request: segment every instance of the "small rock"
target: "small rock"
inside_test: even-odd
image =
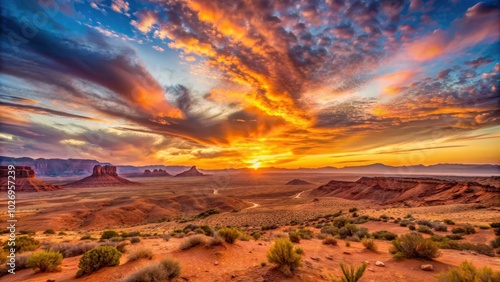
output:
[[[262,243],[258,243],[258,245],[262,245]]]
[[[189,278],[184,276],[181,276],[181,280],[182,279],[186,281],[189,281]]]
[[[236,278],[236,276],[237,275],[233,274],[231,276],[232,279]]]
[[[466,255],[466,253],[464,252],[460,252],[461,255]]]
[[[384,267],[386,265],[384,263],[380,261],[376,261],[375,265],[380,267]]]
[[[214,265],[219,265],[218,261],[216,261],[215,260]]]
[[[209,270],[205,270],[205,272],[209,272]]]
[[[369,264],[369,261],[364,261],[365,264]]]
[[[326,256],[325,257],[329,260],[333,260],[333,257],[328,255]]]
[[[350,255],[351,253],[347,251],[344,251],[343,254]]]
[[[373,272],[375,272],[375,270],[371,268],[369,268],[366,270]]]
[[[251,249],[249,252],[250,253],[252,253]]]
[[[470,253],[473,255],[477,255],[477,253],[473,251]]]
[[[311,257],[311,259],[315,261],[319,261],[320,259],[317,257]]]
[[[433,265],[429,264],[424,264],[426,265],[421,265],[421,270],[428,271],[433,271]]]

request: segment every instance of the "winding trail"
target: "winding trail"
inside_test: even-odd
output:
[[[245,209],[249,209],[256,208],[260,206],[261,205],[254,202],[248,202],[253,204],[253,206],[245,208]]]

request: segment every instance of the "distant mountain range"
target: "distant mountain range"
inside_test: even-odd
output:
[[[481,176],[500,175],[500,165],[490,165],[486,164],[482,165],[470,164],[448,164],[401,166],[390,166],[378,163],[364,166],[348,166],[341,168],[332,167],[291,169],[268,167],[270,168],[260,168],[258,171],[268,173],[295,173],[300,172],[319,173],[374,174],[403,175],[476,175]],[[92,174],[93,167],[98,164],[105,165],[109,165],[109,163],[100,162],[96,160],[78,159],[46,159],[42,158],[36,159],[25,157],[16,158],[10,157],[0,156],[0,165],[4,166],[8,165],[29,166],[35,170],[37,176],[48,176],[52,177],[61,176],[88,176]],[[183,172],[191,168],[191,166],[179,166],[149,165],[145,166],[117,165],[118,174],[122,175],[138,173],[142,173],[146,170],[162,169],[173,175]],[[202,173],[212,174],[223,173],[248,173],[254,171],[251,169],[243,168],[239,169],[205,170],[199,169]]]

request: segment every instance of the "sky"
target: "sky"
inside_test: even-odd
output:
[[[339,167],[381,163],[398,166],[441,163],[500,164],[500,51],[500,7],[497,1],[353,0],[223,0],[215,1],[193,0],[106,1],[92,0],[2,1],[0,57],[0,153],[5,156],[42,158],[84,158],[119,164],[195,165],[207,169],[277,167],[289,168],[334,166]]]

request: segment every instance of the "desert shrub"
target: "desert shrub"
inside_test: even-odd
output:
[[[220,213],[220,211],[216,209],[211,208],[211,209],[205,211],[201,213],[196,216],[198,218],[205,218],[211,215],[218,214]]]
[[[116,231],[112,230],[106,230],[108,231],[104,231],[101,235],[101,239],[103,240],[110,239],[114,237],[119,237],[119,235]]]
[[[291,242],[296,243],[300,243],[301,238],[299,233],[297,232],[290,232],[289,234],[289,238]]]
[[[339,229],[339,237],[343,239],[347,238],[348,237],[356,237],[361,238],[370,236],[367,228],[361,227],[359,227],[353,224],[346,224],[345,226]]]
[[[261,235],[260,233],[256,232],[251,235],[254,239],[255,241],[256,239],[256,241],[260,239]]]
[[[447,225],[437,222],[434,222],[432,225],[433,229],[436,231],[442,231],[446,232],[447,230]]]
[[[132,237],[130,240],[131,243],[134,244],[141,242],[141,239],[138,237]]]
[[[264,267],[268,264],[266,262],[262,261],[261,264],[262,267]]]
[[[346,247],[350,247],[351,244],[350,241],[345,241],[345,245]]]
[[[32,236],[36,234],[36,231],[34,230],[21,230],[19,233],[22,235],[27,235]]]
[[[348,224],[352,223],[353,221],[352,219],[345,217],[337,217],[339,218],[335,218],[332,222],[332,225],[338,228],[341,228]]]
[[[120,242],[120,243],[116,245],[116,249],[122,253],[125,253],[126,252],[126,248],[125,248],[128,244],[125,242]]]
[[[432,235],[434,234],[430,228],[426,225],[419,225],[419,227],[417,229],[418,232],[424,233]]]
[[[50,228],[51,229],[47,229],[42,233],[45,234],[56,234],[55,230]]]
[[[218,235],[213,236],[215,237],[210,238],[209,243],[208,241],[208,246],[214,246],[223,245],[224,241],[224,239]]]
[[[378,248],[374,239],[368,238],[363,238],[361,241],[364,247],[369,250],[373,251],[377,251],[378,249]]]
[[[369,216],[363,215],[364,216],[360,216],[356,217],[356,218],[353,223],[358,224],[360,224],[368,222],[369,218]],[[354,218],[354,213],[353,216]]]
[[[64,236],[62,235],[66,235],[68,234],[62,231],[61,231],[57,233],[59,234],[57,235]]]
[[[109,239],[111,242],[116,242],[114,243],[119,242],[120,242],[124,240],[122,237],[113,237]]]
[[[316,235],[316,238],[322,240],[328,237],[329,235],[321,233],[320,233]]]
[[[435,258],[439,256],[438,244],[430,239],[423,238],[421,234],[414,232],[406,234],[400,236],[396,239],[392,241],[393,246],[390,251],[393,255],[399,253],[406,258],[413,258],[430,259]]]
[[[418,225],[422,225],[426,226],[430,228],[432,227],[432,223],[428,220],[423,220],[419,219],[421,220],[416,220],[416,222]]]
[[[305,254],[304,250],[300,247],[299,246],[295,248],[295,253],[299,255],[303,255]]]
[[[294,249],[293,243],[287,238],[279,238],[275,240],[273,245],[266,255],[270,263],[276,264],[285,276],[290,276],[293,270],[300,266],[302,258]]]
[[[31,253],[26,253],[22,254],[16,254],[16,270],[20,270],[29,268],[28,265],[28,263],[29,257],[30,259],[33,254]]]
[[[463,228],[465,228],[466,232],[466,234],[472,234],[476,233],[476,231],[473,225],[469,224],[465,224],[464,226],[463,224]]]
[[[479,228],[483,230],[487,230],[492,228],[488,225],[480,225]]]
[[[455,225],[455,222],[452,220],[448,219],[444,219],[443,222],[448,225]]]
[[[16,237],[15,244],[16,242],[15,251],[16,253],[20,253],[28,251],[33,251],[37,249],[40,245],[40,242],[32,237],[26,236],[18,236],[20,237]],[[8,241],[5,241],[3,249],[8,251],[11,247],[8,245]]]
[[[61,253],[52,251],[44,251],[40,252],[37,252],[27,259],[27,267],[31,268],[36,271],[45,272],[56,272],[61,270],[60,267],[63,257]]]
[[[403,221],[399,222],[399,225],[403,227],[407,227],[411,222],[408,220],[401,220]]]
[[[205,236],[203,235],[193,235],[193,236],[186,237],[180,245],[180,249],[183,250],[187,250],[196,246],[201,245],[205,243]]]
[[[490,245],[494,248],[500,248],[500,236],[497,236],[495,239],[490,242]]]
[[[494,271],[489,267],[484,267],[479,269],[475,267],[472,263],[467,261],[463,261],[459,267],[455,267],[450,269],[446,272],[441,273],[437,276],[438,282],[460,282],[464,281],[483,282],[489,282],[500,281],[500,271]]]
[[[141,248],[132,253],[127,257],[128,259],[128,261],[133,261],[138,260],[144,258],[148,259],[152,259],[153,257],[153,253],[151,249],[145,248]]]
[[[456,227],[454,228],[450,231],[454,234],[466,234],[466,229],[462,227]]]
[[[238,229],[234,228],[224,227],[226,228],[222,228],[217,231],[217,234],[224,239],[224,241],[230,244],[232,244],[240,237],[240,233]]]
[[[195,229],[194,232],[198,234],[202,234],[205,235],[205,231],[203,229],[199,228]]]
[[[322,243],[325,245],[332,245],[336,246],[338,244],[337,240],[333,237],[331,236],[329,236],[323,240]]]
[[[500,228],[500,222],[494,222],[492,223],[488,224],[493,228]]]
[[[87,234],[83,236],[79,239],[82,240],[97,240],[90,235],[91,234]]]
[[[389,218],[390,217],[384,214],[382,215],[380,215],[379,218],[383,220],[388,220]]]
[[[0,265],[2,265],[7,262],[8,258],[7,257],[10,253],[2,249],[0,249]]]
[[[78,265],[79,269],[77,273],[78,277],[92,273],[103,267],[114,266],[119,265],[120,261],[121,254],[116,248],[109,246],[100,246],[85,253],[81,258]]]
[[[446,239],[447,238],[451,240],[459,240],[463,239],[463,235],[459,233],[460,234],[450,234],[446,235]]]
[[[493,231],[496,236],[500,236],[500,228],[493,228]]]
[[[312,230],[305,228],[299,228],[297,231],[302,239],[308,240],[313,238],[314,234],[313,234]]]
[[[347,266],[342,263],[340,263],[340,267],[342,271],[343,277],[341,277],[341,282],[356,282],[360,280],[364,273],[367,267],[367,263],[363,263],[360,267],[357,268],[351,265]],[[335,281],[337,280],[332,280]]]
[[[332,225],[327,225],[329,226],[323,226],[320,232],[324,234],[335,235],[337,235],[339,231],[339,228]]]
[[[356,207],[353,207],[349,209],[349,211],[350,213],[355,212],[358,210]]]
[[[386,240],[390,241],[396,239],[397,237],[398,236],[394,233],[390,232],[386,230],[378,230],[380,231],[373,232],[372,235],[373,238],[381,240]]]
[[[178,261],[170,258],[168,258],[158,263],[156,263],[145,267],[135,272],[125,279],[125,282],[152,282],[171,281],[176,278],[180,276],[181,270],[180,265]]]
[[[97,247],[99,245],[96,243],[82,243],[75,245],[71,245],[63,250],[62,253],[65,258],[77,256],[85,253]],[[58,249],[54,249],[54,247],[50,248],[55,251],[59,251],[60,252]],[[64,248],[64,246],[60,246],[59,248]]]
[[[408,225],[409,230],[414,231],[416,230],[416,226],[413,224],[409,224],[411,225]]]
[[[272,224],[268,225],[263,225],[261,228],[262,231],[264,231],[276,229],[279,227],[277,224]]]

